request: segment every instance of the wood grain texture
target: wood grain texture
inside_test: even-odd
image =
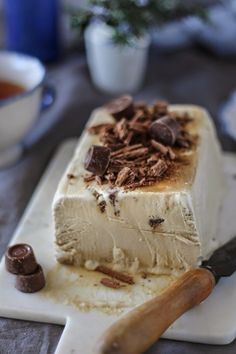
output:
[[[199,304],[210,295],[215,285],[215,280],[213,274],[208,270],[203,268],[199,268],[188,271],[181,276],[162,294],[137,307],[112,325],[105,333],[98,343],[96,351],[97,354],[141,354],[152,345],[175,320],[192,307]]]

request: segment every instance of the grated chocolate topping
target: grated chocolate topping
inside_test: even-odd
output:
[[[186,113],[180,114],[173,113],[169,111],[167,102],[161,101],[157,101],[152,106],[148,106],[142,102],[134,104],[132,116],[123,112],[118,119],[117,114],[115,123],[101,124],[88,128],[89,133],[98,135],[101,145],[110,150],[109,162],[103,173],[94,171],[91,175],[86,175],[84,179],[87,183],[94,180],[100,185],[107,184],[112,188],[116,186],[125,188],[123,190],[132,190],[136,188],[153,185],[162,179],[176,162],[178,150],[185,149],[191,149],[197,140],[187,132],[186,125],[193,119]]]

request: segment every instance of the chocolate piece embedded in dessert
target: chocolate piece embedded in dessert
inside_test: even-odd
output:
[[[149,219],[149,225],[152,227],[150,228],[157,229],[155,228],[162,224],[165,220],[162,218],[157,218],[159,217],[155,218],[153,217]]]
[[[33,293],[38,291],[42,289],[45,285],[45,279],[43,271],[41,266],[39,264],[34,272],[34,273],[29,274],[25,275],[17,275],[15,285],[16,289],[22,292],[27,293]]]
[[[158,118],[154,108],[143,105],[135,106],[135,114],[130,118],[123,117],[118,121],[103,107],[93,113],[89,126],[81,138],[72,160],[58,188],[53,205],[56,240],[59,261],[77,265],[86,266],[86,261],[95,261],[100,265],[126,273],[142,272],[160,274],[169,274],[187,269],[195,265],[200,257],[204,257],[217,246],[217,242],[212,243],[216,228],[222,187],[222,169],[219,146],[211,119],[204,109],[194,106],[168,106],[165,115],[177,121],[181,128],[180,134],[173,146],[164,145],[151,137],[149,133],[149,127]],[[109,165],[99,181],[92,174],[90,180],[84,165],[84,158],[90,145],[100,145],[111,150]],[[74,172],[78,177],[70,184],[66,175]],[[107,202],[103,213],[98,204],[102,201]],[[179,139],[186,142],[186,146],[180,146]],[[166,220],[158,225],[157,218]]]
[[[93,173],[94,175],[101,176],[104,174],[108,166],[110,159],[110,149],[106,147],[96,145],[92,145],[89,149],[86,155],[85,160],[85,169]]]
[[[111,101],[109,103],[105,105],[106,110],[116,119],[118,120],[124,117],[126,118],[130,118],[133,116],[134,112],[133,98],[131,96],[127,95],[124,95]]]
[[[17,244],[8,248],[5,254],[5,263],[6,269],[10,272],[14,274],[28,274],[32,273],[36,270],[37,266],[37,264],[33,250],[31,246],[27,244]]]

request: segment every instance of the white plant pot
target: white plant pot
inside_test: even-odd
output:
[[[95,86],[102,90],[112,94],[129,93],[133,93],[139,89],[143,81],[145,75],[147,63],[149,44],[150,46],[150,36],[147,34],[141,38],[133,40],[132,46],[124,45],[126,46],[117,45],[112,42],[112,28],[102,23],[93,23],[86,28],[85,35],[85,42],[88,64],[91,76]]]

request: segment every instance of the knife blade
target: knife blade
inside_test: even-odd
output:
[[[153,344],[177,318],[190,309],[204,300],[209,296],[221,277],[227,277],[233,274],[236,269],[236,236],[228,242],[216,250],[208,260],[204,260],[199,268],[192,269],[186,272],[182,275],[166,290],[161,295],[157,296],[137,307],[122,317],[111,326],[103,335],[96,344],[96,348],[93,353],[100,354],[141,354]]]
[[[221,277],[226,277],[232,275],[233,273],[236,269],[236,237],[234,237],[228,242],[216,250],[208,260],[204,260],[202,263],[201,267],[205,267],[212,271],[215,277],[217,283]]]

